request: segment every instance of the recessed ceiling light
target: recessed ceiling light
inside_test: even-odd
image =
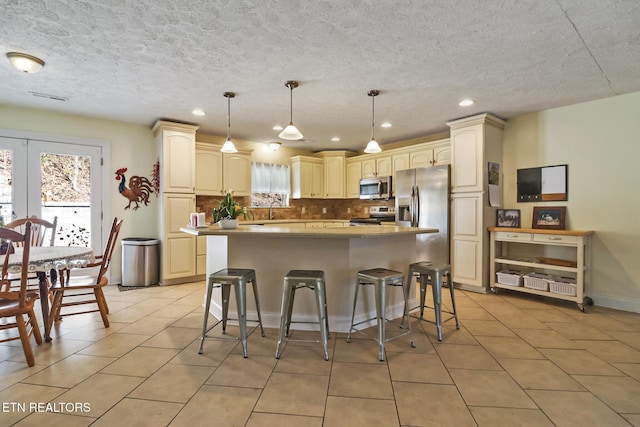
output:
[[[389,122],[383,122],[381,125],[382,128],[388,128],[392,127],[392,124]]]
[[[204,116],[206,113],[201,109],[197,108],[192,111],[192,113],[193,115],[198,116]]]
[[[279,125],[276,125],[271,128],[276,131],[280,131],[283,130],[283,127]]]
[[[458,105],[462,107],[466,107],[470,106],[474,104],[474,101],[470,99],[465,99],[461,101],[460,101]]]
[[[334,142],[339,142],[340,140],[340,138],[336,136],[335,136],[331,138],[331,141]]]

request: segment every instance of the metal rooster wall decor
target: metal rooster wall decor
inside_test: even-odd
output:
[[[118,189],[120,193],[129,200],[129,204],[124,208],[127,209],[131,208],[132,203],[135,203],[132,209],[136,211],[139,207],[139,203],[143,203],[146,207],[149,202],[149,195],[154,192],[152,183],[145,177],[137,176],[132,176],[129,180],[127,189],[126,182],[126,178],[124,174],[127,170],[127,168],[121,168],[116,171],[116,180],[120,181]]]

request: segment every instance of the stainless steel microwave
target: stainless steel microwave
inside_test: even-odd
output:
[[[379,177],[363,178],[360,181],[360,199],[390,199],[392,190],[391,180],[392,180],[391,176],[383,176]]]

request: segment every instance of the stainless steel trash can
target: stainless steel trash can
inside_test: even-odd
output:
[[[158,252],[159,240],[151,238],[142,238],[130,237],[121,239],[122,249],[122,286],[146,286],[158,284],[159,280],[158,257]]]

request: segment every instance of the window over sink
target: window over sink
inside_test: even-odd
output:
[[[251,207],[288,207],[290,195],[290,173],[288,165],[252,162],[251,179],[252,183],[251,190]]]

